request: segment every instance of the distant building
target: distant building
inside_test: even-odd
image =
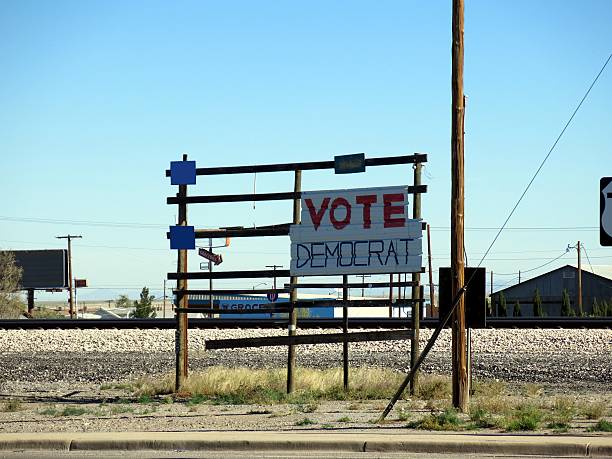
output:
[[[545,315],[553,317],[561,315],[562,296],[564,288],[568,291],[572,307],[575,312],[577,307],[578,275],[578,269],[570,264],[496,292],[491,295],[493,315],[498,316],[497,307],[502,291],[506,300],[507,316],[512,316],[515,303],[519,301],[521,308],[521,316],[526,317],[533,316],[533,299],[536,288],[538,289],[542,300],[542,307]],[[583,313],[592,314],[593,303],[596,298],[598,302],[607,301],[612,301],[612,279],[582,270],[582,295]]]

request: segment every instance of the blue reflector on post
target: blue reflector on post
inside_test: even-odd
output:
[[[336,156],[334,158],[335,174],[345,174],[365,172],[365,155],[366,154],[362,153],[348,155]]]
[[[170,226],[170,248],[174,249],[195,250],[195,231],[194,226]]]
[[[170,163],[171,181],[171,185],[181,185],[196,184],[196,161],[173,161]]]

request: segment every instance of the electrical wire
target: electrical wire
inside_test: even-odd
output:
[[[588,254],[586,250],[586,248],[583,243],[581,246],[581,250],[584,250],[584,252],[586,256],[592,273],[595,274],[593,268]]]
[[[485,253],[476,267],[480,267],[497,241],[499,237],[506,227],[509,221],[527,193],[560,140],[591,91],[611,59],[612,59],[612,54],[610,54],[597,75],[574,110],[572,114],[557,137],[553,144],[539,166],[519,198],[495,236]],[[467,288],[467,287],[474,277],[476,270],[465,284],[462,290]]]

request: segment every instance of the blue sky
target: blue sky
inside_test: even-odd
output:
[[[125,292],[134,297],[145,284],[158,295],[166,272],[174,270],[176,257],[168,248],[164,231],[175,220],[176,208],[165,204],[165,197],[175,193],[163,171],[185,151],[200,167],[330,159],[335,155],[364,151],[368,157],[428,152],[423,180],[430,188],[423,200],[423,216],[432,226],[434,266],[448,265],[450,202],[450,84],[451,2],[382,1],[378,2],[79,2],[5,1],[0,4],[0,141],[3,202],[0,213],[0,248],[36,249],[65,247],[55,235],[83,234],[74,244],[75,276],[88,279],[91,286],[80,297],[106,299]],[[466,170],[466,245],[469,264],[477,264],[495,233],[481,228],[499,227],[612,49],[612,3],[605,1],[538,1],[496,2],[467,0],[465,14]],[[505,231],[484,266],[504,275],[532,269],[560,255],[568,244],[582,240],[593,265],[612,265],[612,249],[598,245],[599,178],[612,175],[612,68],[606,70],[508,226],[512,228],[556,228]],[[280,223],[291,220],[290,202],[191,206],[189,220],[197,227]],[[258,269],[273,263],[288,266],[289,240],[281,237],[273,240],[234,240],[224,253],[224,269]],[[305,190],[410,184],[412,169],[407,166],[374,168],[365,174],[338,177],[329,172],[306,172],[302,183]],[[241,193],[253,191],[253,175],[230,178],[200,177],[192,194]],[[292,186],[292,174],[259,174],[256,191],[289,191]],[[530,277],[576,259],[572,254],[524,276]],[[496,288],[514,280],[515,275],[495,276]],[[258,282],[220,282],[224,286],[249,287]],[[40,294],[38,298],[61,300],[66,294]],[[190,255],[190,269],[197,270],[200,259]]]

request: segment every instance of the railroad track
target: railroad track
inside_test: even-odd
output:
[[[0,330],[19,329],[170,329],[176,329],[176,319],[24,319],[22,320],[0,320]],[[499,329],[515,328],[520,329],[556,329],[560,328],[571,329],[612,329],[612,317],[600,318],[488,318],[486,328]],[[287,328],[287,320],[265,319],[196,319],[189,318],[189,328],[212,329],[251,329],[255,328],[270,329]],[[410,328],[410,320],[394,318],[351,318],[349,322],[349,328],[356,329],[387,329]],[[304,329],[337,329],[342,328],[342,318],[309,318],[298,320],[298,327]],[[438,319],[425,319],[420,322],[422,328],[435,328],[438,324]]]

